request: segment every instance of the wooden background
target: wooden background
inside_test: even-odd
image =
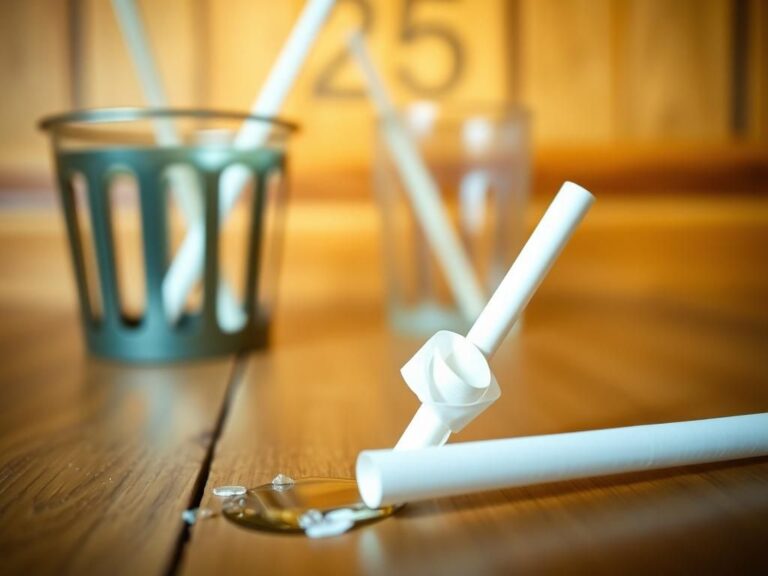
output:
[[[768,5],[757,0],[340,0],[286,105],[283,114],[301,122],[304,130],[295,143],[294,172],[305,183],[343,170],[348,174],[364,173],[370,159],[371,114],[354,69],[341,53],[345,29],[366,23],[375,55],[399,102],[432,97],[446,104],[483,101],[519,103],[533,111],[535,148],[538,160],[564,157],[558,151],[598,150],[590,155],[596,165],[606,149],[652,149],[657,159],[684,143],[725,153],[737,144],[762,151],[768,135]],[[141,94],[108,0],[4,0],[0,9],[0,74],[4,87],[0,109],[0,187],[37,180],[49,170],[45,138],[34,127],[41,114],[81,107],[142,104]],[[278,49],[304,3],[300,0],[165,0],[158,2],[139,0],[172,105],[246,109],[257,92]],[[311,193],[330,194],[324,186],[314,186]]]

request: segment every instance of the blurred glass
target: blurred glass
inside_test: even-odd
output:
[[[452,227],[457,233],[487,300],[496,288],[521,248],[524,237],[524,211],[528,200],[530,183],[530,125],[528,113],[518,108],[486,105],[447,107],[430,102],[416,102],[401,112],[402,122],[414,140],[426,165],[438,187]],[[374,185],[382,216],[384,257],[386,270],[389,316],[394,329],[405,333],[430,334],[442,328],[464,333],[472,323],[461,314],[443,272],[424,236],[386,142],[381,119],[376,130],[374,153]]]

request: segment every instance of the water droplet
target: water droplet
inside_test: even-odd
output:
[[[243,486],[219,486],[214,488],[213,489],[213,494],[218,497],[225,498],[244,495],[247,493],[247,489]]]
[[[213,517],[215,514],[213,510],[209,508],[192,508],[183,511],[181,515],[182,520],[189,525],[193,525],[199,520],[204,520]]]
[[[281,473],[274,477],[272,481],[272,485],[273,489],[278,490],[287,490],[293,487],[296,482],[290,477]]]

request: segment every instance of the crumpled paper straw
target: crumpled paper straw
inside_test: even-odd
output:
[[[458,432],[494,402],[500,395],[500,389],[482,352],[464,337],[449,331],[440,331],[430,338],[402,368],[401,373],[405,381],[422,403],[416,414],[396,445],[396,449],[403,450],[444,444],[452,432]]]
[[[416,450],[377,450],[361,452],[357,459],[356,472],[359,491],[365,504],[371,508],[394,504],[510,487],[730,460],[768,455],[768,413],[749,415],[528,437],[453,444]]]
[[[515,322],[595,199],[587,190],[573,183],[565,182],[518,257],[477,319],[466,337],[444,330],[432,336],[401,370],[402,379],[423,403],[396,445],[396,450],[408,450],[445,444],[451,433],[458,432],[492,404],[500,395],[500,389],[491,372],[488,361],[508,331]]]

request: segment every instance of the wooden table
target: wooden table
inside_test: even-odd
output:
[[[514,489],[408,505],[393,518],[326,540],[251,532],[216,517],[186,529],[179,516],[187,507],[212,505],[211,488],[223,484],[260,485],[281,471],[292,476],[352,476],[355,457],[361,449],[392,446],[418,404],[399,378],[398,367],[414,352],[420,340],[395,336],[386,328],[377,223],[374,207],[364,203],[302,203],[291,212],[274,345],[267,353],[173,366],[131,367],[87,358],[80,341],[71,278],[59,216],[53,212],[0,214],[0,558],[0,574],[107,573],[155,574],[262,573],[480,574],[493,573],[761,572],[768,568],[768,459],[763,459]],[[490,410],[457,437],[456,441],[547,433],[768,411],[768,200],[722,196],[615,197],[604,194],[531,304],[520,336],[507,340],[492,362],[504,394]],[[531,207],[531,223],[543,212],[542,203]]]

